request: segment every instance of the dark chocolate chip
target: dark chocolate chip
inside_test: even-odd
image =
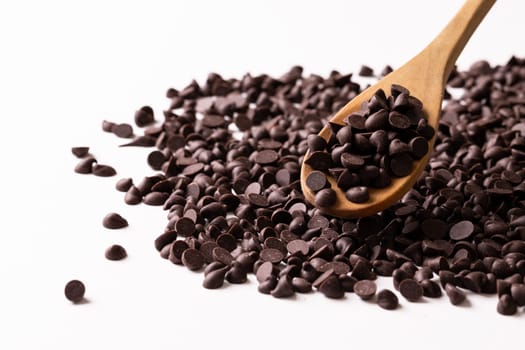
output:
[[[128,224],[127,220],[120,215],[116,213],[108,213],[103,219],[103,226],[109,229],[118,229],[123,228],[128,226]]]
[[[83,174],[91,174],[93,171],[93,166],[96,162],[95,158],[91,157],[89,157],[82,160],[75,166],[74,170],[76,173]]]
[[[497,305],[497,312],[503,315],[513,315],[517,312],[517,308],[516,304],[511,296],[507,294],[503,294],[505,295],[500,296]]]
[[[368,201],[369,199],[369,195],[367,187],[363,186],[357,186],[359,187],[355,187],[351,188],[345,192],[346,198],[350,201],[356,203],[364,203]]]
[[[199,250],[192,248],[191,248],[184,250],[184,251],[181,258],[183,264],[189,269],[194,271],[197,270],[201,269],[205,262],[204,260],[204,256],[202,254]]]
[[[474,226],[472,222],[467,220],[463,220],[453,225],[450,229],[449,235],[451,239],[456,240],[462,240],[466,239],[472,235],[474,231]]]
[[[327,208],[333,206],[336,202],[337,198],[336,196],[336,192],[330,188],[326,188],[321,190],[315,195],[315,205],[321,208]]]
[[[116,170],[112,167],[108,165],[98,164],[98,163],[93,165],[92,170],[93,174],[100,177],[110,177],[116,175]]]
[[[72,150],[73,155],[74,155],[78,158],[82,158],[89,154],[89,147],[72,147],[71,152]]]
[[[326,187],[329,185],[326,175],[323,172],[319,171],[313,171],[307,176],[306,180],[306,184],[309,189],[314,192],[317,192]]]
[[[122,246],[114,244],[116,245],[112,245],[106,249],[105,253],[105,257],[109,260],[118,261],[116,260],[121,260],[127,257],[127,253],[125,249]]]
[[[143,127],[148,125],[154,122],[154,113],[153,109],[149,106],[144,106],[135,112],[135,114],[134,118],[135,124],[139,127]]]
[[[126,192],[130,189],[133,184],[133,182],[131,178],[123,178],[119,180],[118,180],[115,187],[116,187],[117,190],[121,192]]]
[[[423,295],[423,289],[415,280],[409,279],[404,279],[399,285],[399,290],[402,295],[409,301],[414,302],[419,300]]]
[[[466,295],[460,290],[457,287],[450,284],[446,284],[445,287],[445,291],[452,305],[458,305],[464,302],[466,298]]]
[[[73,302],[73,303],[77,303],[81,302],[84,298],[85,292],[85,287],[84,285],[81,281],[77,280],[71,280],[66,284],[64,292],[67,299]]]
[[[122,123],[120,124],[116,124],[111,127],[111,132],[117,136],[121,138],[129,138],[133,136],[133,129],[131,125],[126,123]]]
[[[387,289],[383,289],[377,293],[377,304],[382,308],[388,310],[393,310],[397,308],[399,304],[399,302],[398,298],[391,290]]]
[[[368,280],[363,280],[356,282],[353,288],[354,292],[362,299],[364,300],[368,300],[372,298],[375,294],[377,289],[375,282]]]
[[[319,291],[325,295],[326,297],[331,298],[338,299],[343,297],[345,292],[339,280],[336,275],[331,275],[322,282],[319,286]]]

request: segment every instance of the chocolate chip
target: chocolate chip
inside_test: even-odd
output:
[[[260,258],[264,261],[274,263],[278,263],[284,259],[284,255],[280,250],[273,248],[264,248],[260,253]]]
[[[194,271],[197,270],[201,269],[204,264],[204,257],[200,251],[196,249],[192,248],[187,249],[183,251],[181,259],[183,264],[189,269]]]
[[[133,136],[133,130],[131,125],[126,123],[122,123],[120,124],[116,124],[111,127],[111,132],[117,136],[121,138],[129,138]]]
[[[317,192],[321,190],[329,185],[326,175],[323,172],[319,171],[313,171],[307,176],[306,180],[306,184],[309,189],[314,192]]]
[[[283,277],[278,280],[277,284],[270,294],[274,297],[277,298],[285,298],[293,296],[295,293],[293,287],[286,277]]]
[[[445,287],[445,291],[452,305],[458,305],[464,302],[466,298],[466,295],[460,290],[456,287],[450,284],[446,284]]]
[[[375,294],[377,289],[376,285],[373,281],[367,280],[362,280],[357,282],[356,282],[353,288],[354,292],[362,299],[364,300],[368,300],[372,298]]]
[[[438,298],[442,296],[442,294],[441,287],[435,282],[431,280],[427,279],[420,281],[420,284],[423,289],[423,294],[425,297],[432,298]]]
[[[216,246],[212,251],[212,255],[214,260],[222,263],[223,264],[228,266],[232,264],[234,260],[233,256],[231,255],[229,251],[219,246]]]
[[[115,125],[115,123],[109,121],[103,120],[102,125],[102,130],[106,132],[111,132],[113,128]]]
[[[259,164],[264,165],[271,164],[275,162],[279,159],[279,154],[273,150],[264,150],[259,152],[258,152],[255,157],[255,161]]]
[[[109,260],[118,261],[116,260],[121,260],[127,257],[127,253],[125,249],[121,246],[116,244],[112,245],[106,249],[105,253],[105,257]]]
[[[415,280],[409,279],[404,279],[399,285],[399,290],[402,295],[409,301],[414,302],[419,300],[423,295],[423,289]]]
[[[133,182],[131,178],[123,178],[119,180],[118,180],[115,187],[116,187],[117,190],[121,192],[127,192],[133,184]]]
[[[336,200],[337,200],[335,191],[331,189],[327,188],[321,190],[316,194],[315,198],[315,202],[316,206],[322,208],[326,208],[330,207],[335,204]]]
[[[322,282],[319,286],[319,291],[329,298],[338,299],[343,297],[345,292],[341,285],[340,281],[339,280],[335,275],[331,275]]]
[[[162,206],[165,202],[168,199],[169,195],[168,193],[160,192],[150,192],[143,197],[143,200],[144,204],[155,206]]]
[[[89,154],[89,147],[72,147],[71,152],[72,150],[73,155],[74,155],[78,158],[82,158]]]
[[[369,195],[367,187],[363,186],[357,186],[359,187],[355,187],[351,188],[345,192],[346,198],[350,201],[356,203],[364,203],[368,201],[369,199]]]
[[[300,255],[305,256],[307,255],[309,251],[309,247],[307,243],[303,240],[299,239],[295,239],[287,243],[286,247],[288,251],[291,255]]]
[[[135,119],[135,124],[139,127],[143,127],[148,125],[154,122],[154,113],[153,109],[149,106],[144,106],[135,112],[134,121]]]
[[[75,166],[74,170],[76,173],[83,174],[91,174],[93,171],[93,166],[96,162],[95,158],[91,157],[89,157],[82,160]]]
[[[318,170],[324,170],[322,171],[328,170],[332,163],[331,157],[328,153],[321,151],[316,151],[311,153],[309,157],[305,161],[306,164],[310,165],[313,169]]]
[[[234,261],[230,270],[226,273],[225,277],[227,281],[233,284],[238,284],[245,283],[247,280],[247,272],[243,266],[238,262]]]
[[[513,315],[517,312],[517,308],[516,304],[510,295],[506,294],[505,294],[501,296],[500,295],[497,305],[497,312],[503,315]]]
[[[395,111],[392,111],[388,116],[388,122],[392,128],[400,130],[402,130],[406,129],[410,127],[410,119],[405,115]]]
[[[134,205],[138,204],[142,202],[142,196],[138,188],[137,187],[132,185],[126,193],[124,199],[125,203],[129,205]]]
[[[203,283],[203,287],[207,289],[217,289],[223,286],[224,282],[225,276],[228,270],[228,267],[224,267],[222,268],[216,269],[212,271],[205,275]]]
[[[126,219],[125,219],[120,215],[116,213],[109,213],[103,218],[103,222],[102,222],[104,227],[110,229],[118,229],[123,228],[128,226],[128,223]]]
[[[78,303],[82,301],[84,298],[85,291],[85,287],[83,283],[81,281],[77,280],[71,280],[66,284],[64,292],[67,299],[74,303]]]
[[[293,277],[291,283],[295,291],[299,293],[308,293],[312,291],[312,284],[305,279],[300,277]]]
[[[370,77],[374,75],[374,73],[373,69],[368,66],[364,65],[362,65],[360,69],[358,74],[361,76],[366,77]]]
[[[472,222],[465,220],[463,220],[453,225],[450,229],[450,230],[449,234],[451,239],[456,240],[462,240],[466,239],[472,235],[474,231],[474,226]]]
[[[383,289],[377,293],[377,304],[382,308],[388,310],[393,310],[397,308],[399,304],[399,302],[398,298],[391,290],[387,289]]]
[[[185,217],[181,217],[176,221],[175,225],[175,229],[177,233],[184,237],[189,237],[193,235],[195,231],[195,223],[189,218]]]
[[[272,290],[276,289],[277,283],[278,281],[276,276],[269,276],[268,278],[263,281],[261,281],[258,287],[258,291],[261,293],[266,294],[270,294]]]
[[[156,142],[156,138],[149,136],[139,136],[135,138],[130,142],[123,144],[122,144],[118,147],[151,147],[155,146]]]
[[[409,175],[412,170],[413,166],[412,160],[409,154],[405,153],[400,153],[393,156],[390,160],[390,170],[395,176],[399,177],[403,177]]]
[[[98,164],[98,163],[93,165],[92,170],[93,174],[100,177],[110,177],[116,175],[116,170],[112,167],[108,165]]]

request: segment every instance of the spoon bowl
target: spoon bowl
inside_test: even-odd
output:
[[[333,116],[330,122],[343,125],[346,117],[352,113],[359,111],[362,103],[368,101],[379,88],[389,92],[392,84],[401,85],[409,90],[411,95],[419,99],[423,104],[423,112],[427,118],[427,123],[437,131],[445,86],[448,78],[458,57],[471,35],[495,2],[495,0],[467,0],[463,6],[439,35],[421,52],[401,67],[386,76],[374,85],[368,88],[349,102]],[[431,156],[436,135],[429,142],[429,151],[421,159],[414,161],[411,173],[403,177],[393,177],[390,185],[381,189],[375,189],[369,188],[369,200],[363,203],[355,203],[348,200],[344,192],[337,186],[335,178],[327,174],[331,187],[336,193],[336,201],[333,206],[319,209],[323,212],[333,216],[345,218],[369,216],[381,211],[398,201],[415,183],[425,168]],[[301,172],[301,184],[304,195],[309,202],[315,205],[315,195],[306,185],[306,179],[313,169],[303,161]],[[318,134],[326,140],[330,138],[332,132],[328,124]],[[310,151],[304,157],[308,159]]]

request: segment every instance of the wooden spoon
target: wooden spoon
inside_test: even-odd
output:
[[[410,94],[421,100],[423,104],[423,111],[428,118],[428,123],[437,131],[445,85],[459,55],[476,28],[495,2],[495,0],[467,0],[463,6],[449,23],[435,39],[422,51],[404,65],[386,76],[374,85],[366,89],[337,112],[330,121],[339,124],[344,124],[344,119],[350,114],[359,110],[362,103],[369,100],[379,88],[388,93],[392,84],[401,85],[409,89]],[[429,152],[421,159],[414,162],[412,174],[399,178],[392,178],[392,183],[388,187],[380,189],[369,189],[370,198],[367,202],[359,204],[348,201],[344,192],[339,189],[334,178],[328,175],[331,186],[336,192],[337,198],[336,204],[328,208],[322,208],[323,212],[330,215],[344,218],[369,216],[385,209],[400,199],[416,182],[428,162],[431,155],[434,143],[435,137],[429,142]],[[313,169],[303,161],[301,172],[301,186],[306,198],[310,203],[314,204],[315,195],[305,184],[307,177]],[[330,127],[326,126],[318,134],[327,141],[331,135]],[[309,152],[306,152],[305,159],[309,158]]]

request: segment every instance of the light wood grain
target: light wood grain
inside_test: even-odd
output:
[[[381,88],[388,93],[392,84],[399,84],[409,89],[411,94],[423,102],[423,112],[427,115],[429,124],[437,130],[440,114],[445,85],[457,59],[472,34],[495,2],[495,0],[467,0],[463,6],[443,30],[426,48],[400,68],[394,71],[350,101],[330,120],[336,123],[344,124],[344,119],[353,112],[358,111],[362,102],[370,99],[377,90]],[[393,178],[391,185],[383,189],[369,189],[370,200],[361,204],[353,203],[347,200],[344,192],[339,189],[334,178],[329,175],[329,180],[337,195],[337,200],[335,206],[321,210],[329,215],[346,218],[369,216],[387,208],[400,199],[415,183],[427,164],[431,155],[435,138],[430,141],[430,151],[421,159],[415,162],[412,173],[406,177],[398,178]],[[301,170],[301,186],[307,200],[314,205],[314,195],[305,184],[306,177],[313,169],[303,162]],[[323,138],[328,139],[331,133],[329,127],[325,126],[320,133]],[[309,158],[307,152],[305,159]]]

